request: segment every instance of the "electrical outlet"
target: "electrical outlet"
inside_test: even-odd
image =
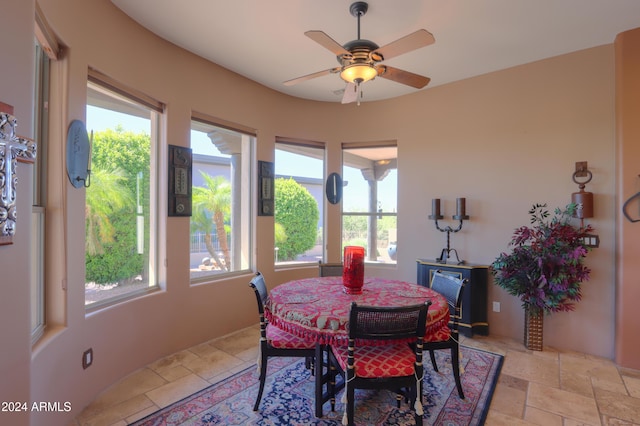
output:
[[[93,352],[92,348],[90,348],[84,352],[82,361],[83,363],[83,369],[85,369],[92,365],[93,359]]]
[[[500,302],[494,301],[493,302],[493,312],[500,312]]]

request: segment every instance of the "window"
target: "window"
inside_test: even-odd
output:
[[[35,22],[35,39],[34,46],[35,56],[34,107],[33,134],[37,144],[38,152],[36,156],[34,166],[32,214],[31,269],[31,333],[32,343],[36,343],[44,333],[46,323],[45,308],[45,228],[46,182],[49,117],[50,66],[52,61],[56,60],[59,48],[57,41],[53,35],[38,5],[36,5]]]
[[[390,264],[396,264],[397,236],[397,147],[395,142],[372,143],[343,143],[343,178],[344,182],[343,195],[343,246],[354,245],[366,247],[366,261]]]
[[[190,221],[191,242],[190,247],[190,276],[192,282],[199,282],[225,274],[249,270],[251,266],[251,222],[252,155],[255,136],[251,130],[234,130],[229,126],[221,126],[213,119],[200,115],[191,119],[191,144],[193,159],[192,215]]]
[[[100,73],[90,70],[87,91],[87,102],[86,121],[92,143],[90,185],[86,190],[85,287],[85,306],[92,308],[112,303],[144,293],[158,285],[157,264],[158,235],[157,194],[158,134],[159,122],[163,108],[161,104],[143,95],[130,92]]]
[[[275,249],[275,265],[316,262],[323,259],[323,241],[324,159],[324,144],[320,143],[284,140],[278,139],[275,145]]]

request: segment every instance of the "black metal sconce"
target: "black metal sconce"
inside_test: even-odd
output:
[[[444,218],[441,214],[440,205],[440,199],[436,199],[432,199],[432,213],[428,218],[435,221],[436,229],[447,234],[447,246],[442,251],[440,257],[435,260],[439,263],[446,263],[450,257],[450,253],[453,252],[456,258],[457,264],[462,264],[465,262],[459,259],[457,250],[450,248],[450,234],[459,232],[462,228],[464,219],[468,221],[469,217],[466,213],[466,198],[456,198],[456,214],[452,216],[453,220],[459,220],[459,225],[455,228],[448,226],[441,228],[438,221]]]

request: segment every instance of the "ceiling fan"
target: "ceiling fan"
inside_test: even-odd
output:
[[[342,100],[343,104],[359,101],[362,96],[361,84],[378,76],[396,82],[420,89],[429,84],[430,78],[386,65],[382,65],[380,62],[429,45],[435,42],[433,35],[424,29],[418,30],[384,46],[380,47],[372,41],[360,38],[360,18],[366,14],[369,5],[365,2],[353,2],[350,7],[350,14],[357,18],[357,40],[352,40],[342,46],[322,31],[314,30],[303,33],[308,37],[335,54],[340,66],[328,69],[285,81],[284,84],[290,86],[311,79],[329,74],[339,73],[341,78],[347,83]]]

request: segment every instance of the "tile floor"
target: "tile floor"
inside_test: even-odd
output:
[[[485,425],[521,425],[562,426],[595,425],[640,425],[640,371],[619,368],[611,361],[579,353],[558,351],[546,346],[542,352],[527,351],[520,341],[480,336],[471,339],[463,338],[462,344],[506,355]],[[124,426],[243,369],[254,364],[257,356],[258,327],[254,326],[221,338],[206,342],[157,361],[114,384],[93,402],[72,422],[72,426],[87,425]]]

